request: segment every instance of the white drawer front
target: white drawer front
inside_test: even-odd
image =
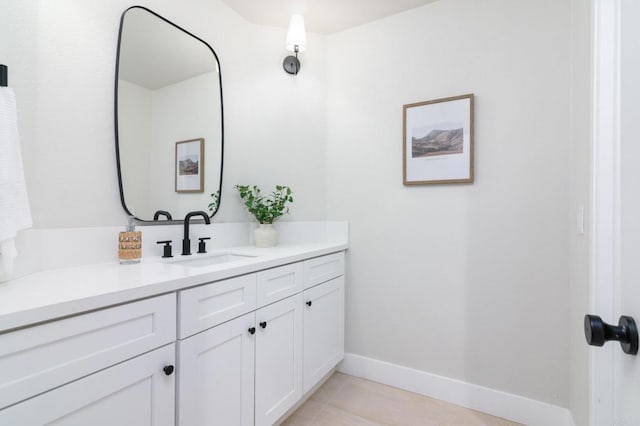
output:
[[[179,338],[182,339],[256,309],[256,274],[248,275],[214,283],[179,292]]]
[[[84,376],[175,340],[175,293],[64,319],[0,335],[0,408]]]
[[[302,291],[303,267],[302,262],[291,264],[263,271],[257,273],[257,293],[258,307],[266,305],[285,298]]]
[[[306,289],[344,274],[344,252],[340,252],[304,261],[304,288]]]

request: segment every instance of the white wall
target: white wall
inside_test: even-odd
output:
[[[571,43],[572,60],[571,81],[571,209],[569,226],[570,246],[570,318],[569,322],[570,336],[570,406],[576,425],[589,425],[589,350],[586,344],[582,325],[584,315],[589,313],[589,235],[591,214],[590,183],[591,148],[591,72],[592,68],[591,45],[591,11],[592,3],[581,0],[572,0]],[[579,209],[584,208],[584,218],[585,234],[578,234]]]
[[[119,199],[115,163],[113,119],[113,94],[117,37],[120,15],[132,2],[121,0],[100,0],[88,2],[80,0],[34,1],[4,0],[0,17],[0,57],[10,68],[10,84],[16,91],[27,183],[36,227],[102,226],[124,224],[125,220]],[[325,42],[323,37],[309,35],[308,51],[302,54],[304,71],[295,78],[285,74],[280,63],[288,52],[283,48],[287,30],[251,25],[218,0],[141,0],[139,4],[150,8],[207,41],[220,57],[225,105],[225,167],[222,208],[215,221],[248,220],[232,187],[240,182],[269,186],[279,183],[290,185],[295,190],[296,200],[290,219],[301,220],[323,219],[325,215],[325,137],[326,111]]]
[[[569,406],[568,281],[569,153],[570,3],[553,0],[520,1],[500,0],[444,0],[331,36],[328,45],[328,216],[332,219],[348,219],[351,223],[347,297],[347,351],[563,406]],[[474,92],[476,96],[476,180],[473,185],[402,186],[402,104]]]

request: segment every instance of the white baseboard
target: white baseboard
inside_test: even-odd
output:
[[[351,375],[374,381],[441,400],[530,426],[573,426],[574,424],[570,411],[566,408],[508,393],[398,365],[353,354],[346,353],[343,361],[338,367],[338,371]]]

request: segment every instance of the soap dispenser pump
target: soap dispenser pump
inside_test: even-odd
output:
[[[134,217],[130,216],[128,219],[128,223],[126,227],[126,231],[119,233],[119,249],[118,253],[120,264],[130,264],[139,263],[142,255],[142,233],[139,231],[135,231],[135,226]]]

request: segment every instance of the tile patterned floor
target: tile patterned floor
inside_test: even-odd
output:
[[[414,426],[505,426],[518,424],[499,418],[420,395],[355,377],[336,373],[296,411],[281,426],[360,426],[383,425]]]

